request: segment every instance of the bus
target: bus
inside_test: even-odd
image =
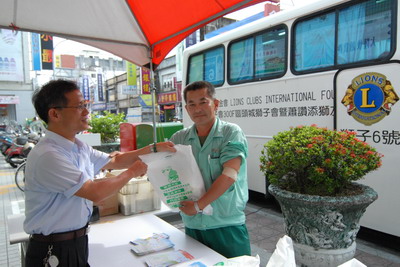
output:
[[[360,182],[370,186],[378,192],[379,197],[367,210],[360,222],[361,226],[400,238],[400,193],[400,173],[397,169],[400,152],[400,104],[398,94],[400,90],[400,41],[398,35],[399,16],[397,0],[369,0],[365,1],[331,0],[322,0],[296,9],[282,11],[206,40],[185,50],[183,57],[183,86],[198,80],[205,80],[214,84],[220,104],[217,114],[221,119],[238,124],[244,131],[249,142],[248,175],[249,190],[268,195],[266,178],[259,168],[261,152],[265,143],[279,132],[296,126],[313,124],[331,129],[355,131],[359,139],[372,145],[384,155],[382,168],[370,173]],[[183,113],[185,126],[192,124],[188,114]]]

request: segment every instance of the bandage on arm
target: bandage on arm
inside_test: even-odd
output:
[[[234,169],[235,168],[228,167],[224,167],[222,174],[223,174],[231,178],[235,181],[237,180],[238,173],[239,172]]]

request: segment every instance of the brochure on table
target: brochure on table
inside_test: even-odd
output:
[[[91,266],[145,266],[150,256],[153,260],[158,257],[170,260],[171,255],[173,257],[179,256],[176,251],[183,250],[186,254],[182,254],[189,259],[188,253],[193,259],[175,266],[188,266],[195,262],[199,262],[207,266],[211,266],[219,262],[226,261],[225,257],[190,237],[180,230],[152,214],[144,214],[146,215],[123,217],[117,220],[103,221],[92,226],[89,235],[89,262]],[[152,237],[154,233],[164,233],[168,235],[171,242],[174,246],[161,251],[154,252],[141,256],[137,255],[131,251],[133,245],[130,241]]]

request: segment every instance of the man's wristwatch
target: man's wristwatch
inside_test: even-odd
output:
[[[197,213],[202,213],[203,211],[199,208],[198,203],[196,200],[194,203],[195,210],[196,208]]]

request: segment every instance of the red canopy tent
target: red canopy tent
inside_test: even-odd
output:
[[[193,32],[208,23],[226,14],[263,1],[259,0],[125,0],[13,0],[2,0],[0,12],[0,28],[11,28],[17,30],[42,33],[59,36],[86,44],[105,50],[140,66],[150,67],[151,62],[154,70],[165,57],[180,41]]]
[[[0,12],[0,28],[9,28],[17,30],[47,34],[53,35],[80,42],[112,53],[137,65],[147,67],[154,70],[174,47],[188,35],[210,22],[226,14],[264,1],[260,0],[34,0],[2,0]],[[154,140],[156,140],[155,114],[154,101],[155,96],[153,91],[153,110]]]

